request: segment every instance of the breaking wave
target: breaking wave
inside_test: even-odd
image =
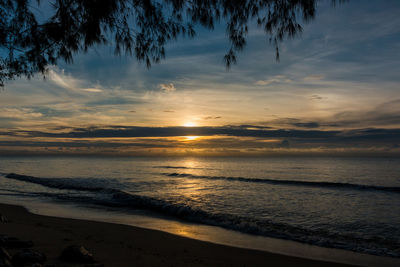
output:
[[[396,193],[400,193],[400,187],[391,187],[383,186],[367,185],[346,183],[334,182],[312,181],[281,180],[276,179],[254,178],[237,177],[217,176],[205,176],[188,174],[178,173],[163,173],[163,175],[171,177],[178,177],[199,179],[220,180],[234,181],[254,183],[263,183],[275,185],[303,186],[310,187],[341,189],[357,190],[378,191],[391,192]]]
[[[297,241],[310,244],[328,247],[341,248],[361,252],[366,252],[371,254],[400,257],[400,252],[397,250],[400,245],[399,240],[393,239],[386,239],[378,237],[367,237],[355,234],[344,234],[321,229],[309,229],[285,223],[280,223],[265,219],[259,219],[251,217],[228,214],[220,212],[215,213],[192,207],[188,205],[180,203],[176,203],[152,197],[129,193],[122,190],[98,186],[93,186],[93,182],[88,184],[89,179],[67,178],[58,178],[54,179],[29,176],[11,173],[4,176],[7,178],[32,183],[39,184],[50,188],[54,188],[64,190],[74,190],[95,193],[88,195],[83,194],[59,193],[50,193],[46,192],[40,193],[40,195],[60,200],[85,204],[92,204],[127,209],[139,209],[148,210],[192,222],[216,226],[251,234],[266,236]],[[212,178],[213,179],[221,179],[236,180],[250,182],[266,182],[276,184],[294,184],[319,186],[338,187],[351,188],[366,187],[375,190],[382,190],[382,187],[360,186],[362,185],[314,182],[304,182],[290,181],[226,177]],[[183,176],[180,174],[169,174],[172,176]]]

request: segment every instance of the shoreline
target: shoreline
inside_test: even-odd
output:
[[[130,266],[134,265],[141,266],[266,266],[351,266],[343,264],[283,255],[269,252],[223,245],[188,238],[156,230],[152,230],[138,227],[112,223],[81,220],[38,215],[29,212],[24,207],[6,204],[0,204],[0,213],[8,219],[8,223],[1,223],[0,234],[15,237],[24,240],[31,240],[34,244],[34,249],[45,253],[48,259],[46,264],[61,265],[65,264],[58,259],[63,249],[69,245],[82,245],[92,252],[96,261],[107,266]]]

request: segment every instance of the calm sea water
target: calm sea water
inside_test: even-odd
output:
[[[386,256],[400,257],[400,158],[392,158],[279,157],[259,158],[149,158],[31,157],[0,157],[0,198],[30,199],[35,198],[54,203],[72,203],[78,206],[91,205],[106,210],[114,209],[123,212],[148,211],[195,223],[211,225],[251,234],[292,240],[321,246],[339,248],[360,252]]]

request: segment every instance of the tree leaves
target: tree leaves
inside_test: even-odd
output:
[[[210,30],[214,29],[216,23],[222,20],[226,25],[227,37],[231,45],[223,60],[228,68],[237,62],[236,53],[245,48],[249,24],[256,22],[258,26],[264,30],[266,35],[275,46],[277,58],[279,60],[279,43],[286,38],[293,38],[303,30],[300,23],[314,18],[317,0],[158,0],[69,0],[39,1],[38,5],[52,5],[48,20],[40,21],[37,17],[37,9],[33,8],[33,2],[26,0],[6,0],[0,2],[0,86],[4,86],[4,82],[21,76],[30,77],[36,73],[45,74],[49,65],[56,64],[60,60],[71,63],[76,52],[86,52],[95,45],[104,44],[113,46],[116,54],[134,55],[137,60],[143,62],[149,67],[165,57],[165,45],[170,41],[182,37],[195,37],[195,25],[200,25]]]

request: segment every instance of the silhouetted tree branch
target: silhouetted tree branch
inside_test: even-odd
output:
[[[254,21],[264,30],[269,39],[275,46],[277,59],[279,59],[279,43],[286,38],[294,37],[302,31],[300,22],[307,22],[315,17],[317,0],[157,0],[54,0],[33,2],[26,0],[2,0],[0,4],[0,86],[4,86],[4,82],[22,76],[31,77],[36,73],[45,74],[49,65],[57,64],[60,59],[68,63],[72,63],[74,54],[81,51],[85,52],[95,45],[102,44],[114,46],[116,54],[134,55],[137,59],[150,67],[152,63],[157,63],[165,57],[165,46],[167,42],[182,37],[195,37],[195,25],[200,25],[210,30],[214,29],[215,24],[221,20],[226,21],[226,32],[231,45],[224,59],[227,68],[236,63],[236,54],[245,47],[249,24]],[[39,8],[44,5],[51,5],[51,12],[43,22],[38,18]]]

